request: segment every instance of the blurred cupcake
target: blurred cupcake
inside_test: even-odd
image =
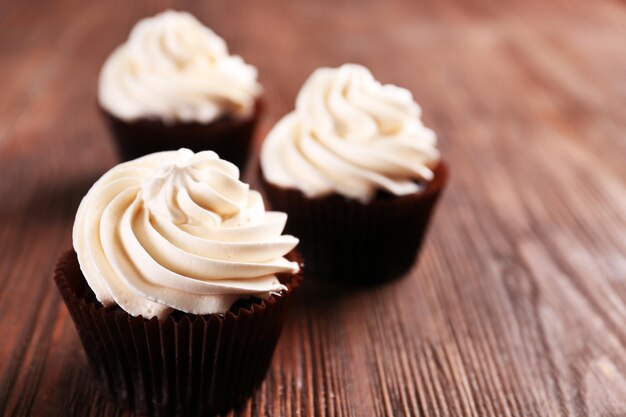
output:
[[[129,160],[150,153],[184,147],[194,151],[213,150],[223,158],[236,164],[240,169],[244,169],[251,138],[261,110],[260,96],[262,89],[257,80],[257,68],[247,64],[238,56],[230,55],[224,40],[187,12],[166,11],[150,18],[143,19],[136,24],[126,42],[115,50],[107,59],[100,73],[98,98],[100,107],[109,125],[123,160]]]
[[[261,195],[240,181],[238,168],[209,151],[197,153],[183,149],[153,154],[116,166],[95,183],[80,204],[73,229],[73,249],[62,256],[55,271],[55,280],[73,319],[90,362],[105,392],[124,408],[150,416],[193,416],[222,412],[244,401],[261,382],[267,370],[285,318],[287,305],[300,280],[299,265],[293,250],[299,240],[282,233],[286,220],[286,214],[265,211]]]
[[[447,169],[436,146],[436,134],[421,123],[421,110],[408,90],[391,85],[383,85],[373,78],[369,70],[359,65],[346,64],[338,68],[321,68],[315,71],[305,83],[298,95],[295,110],[281,119],[268,135],[263,145],[260,158],[263,184],[272,207],[288,213],[287,231],[298,236],[308,273],[341,281],[364,283],[382,281],[402,274],[413,265],[436,202],[446,183]]]

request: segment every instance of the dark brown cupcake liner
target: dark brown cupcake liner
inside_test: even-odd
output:
[[[97,301],[80,270],[75,251],[69,250],[60,257],[55,270],[54,279],[73,320],[93,371],[105,394],[124,409],[147,416],[187,416],[210,415],[224,412],[244,402],[261,383],[269,367],[293,293],[301,281],[301,274],[279,275],[279,279],[287,286],[287,290],[266,300],[252,299],[239,301],[226,313],[201,316],[177,312],[162,320],[131,316],[118,307],[105,308]],[[296,253],[287,256],[292,260],[299,260]]]
[[[114,139],[120,158],[125,161],[131,160],[150,153],[187,148],[195,152],[207,150],[213,150],[223,159],[231,162],[238,166],[243,173],[248,157],[248,153],[255,128],[262,112],[262,102],[257,100],[253,113],[250,117],[239,119],[229,115],[209,123],[187,122],[177,122],[169,125],[158,119],[141,119],[130,122],[119,119],[104,109],[100,108]]]
[[[305,261],[307,276],[317,277],[350,284],[373,284],[399,276],[411,268],[417,257],[437,201],[447,182],[448,166],[442,161],[435,170],[435,176],[421,192],[403,196],[378,195],[372,202],[365,204],[336,194],[319,198],[308,198],[299,190],[283,188],[269,183],[260,172],[262,184],[272,209],[288,213],[285,231],[298,237],[300,241],[298,248]]]

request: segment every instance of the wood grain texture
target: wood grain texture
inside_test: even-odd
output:
[[[467,0],[417,1],[295,0],[179,2],[153,1],[81,2],[77,0],[5,2],[0,2],[0,284],[0,416],[127,416],[100,396],[91,377],[76,333],[50,277],[57,255],[68,246],[76,206],[92,182],[116,162],[111,143],[95,108],[97,73],[107,54],[125,38],[134,21],[168,7],[190,10],[221,34],[233,49],[259,68],[268,106],[265,130],[293,107],[294,97],[304,79],[317,66],[356,62],[368,65],[379,79],[408,87],[423,106],[425,122],[439,133],[442,149],[452,169],[452,178],[432,225],[418,266],[406,277],[383,287],[350,292],[307,282],[276,351],[271,372],[255,397],[231,416],[340,417],[363,416],[522,416],[626,416],[626,36],[626,5],[620,1]]]

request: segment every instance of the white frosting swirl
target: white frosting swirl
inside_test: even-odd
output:
[[[133,316],[163,317],[173,309],[195,314],[226,312],[236,300],[250,296],[265,298],[285,288],[276,277],[277,273],[298,271],[298,265],[282,257],[297,245],[298,239],[282,234],[286,219],[285,213],[265,211],[261,195],[239,180],[239,172],[236,166],[221,159],[212,151],[194,153],[187,149],[152,154],[114,167],[95,183],[80,204],[73,229],[73,242],[82,272],[98,300],[105,306],[116,304]]]
[[[420,190],[420,184],[433,178],[433,169],[440,159],[435,133],[421,122],[421,110],[408,90],[391,85],[383,85],[376,81],[368,69],[359,65],[347,64],[337,68],[321,68],[315,71],[304,84],[297,97],[295,110],[280,120],[267,136],[261,152],[261,164],[264,177],[271,183],[287,188],[296,188],[311,198],[336,193],[365,202],[370,201],[379,189],[398,195],[406,195]]]
[[[107,59],[100,74],[99,87],[99,102],[104,109],[122,120],[130,121],[142,118],[158,118],[168,122],[182,121],[207,123],[226,113],[242,117],[248,116],[253,112],[255,101],[262,89],[257,82],[257,69],[243,61],[241,57],[229,55],[225,41],[188,13],[169,10],[138,22],[133,29],[126,43],[117,48]]]

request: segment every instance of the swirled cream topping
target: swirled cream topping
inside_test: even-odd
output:
[[[158,118],[170,123],[178,121],[207,123],[226,113],[241,117],[247,117],[253,112],[255,101],[262,89],[257,82],[257,69],[243,61],[241,57],[230,55],[224,40],[188,13],[169,10],[138,22],[132,30],[127,41],[110,55],[101,70],[99,84],[99,101],[101,106],[110,113],[123,120],[130,121],[142,118]]]
[[[398,196],[418,192],[424,183],[433,179],[433,171],[440,159],[435,132],[423,125],[420,108],[408,90],[392,85],[381,85],[366,67],[347,63],[339,68],[321,68],[315,71],[304,84],[297,97],[295,110],[281,119],[268,135],[263,145],[261,159],[263,175],[269,182],[282,187],[299,189],[310,198],[336,193],[364,202],[369,202],[380,189]]]
[[[73,243],[83,275],[99,301],[105,306],[117,305],[133,316],[164,317],[173,309],[200,315],[227,311],[236,300],[252,296],[264,298],[285,288],[277,279],[276,274],[297,272],[299,266],[283,257],[299,243],[295,237],[281,234],[287,218],[283,212],[266,212],[261,195],[239,180],[239,172],[236,166],[221,159],[212,151],[194,153],[187,149],[152,154],[115,166],[94,184],[80,204],[73,229]]]

